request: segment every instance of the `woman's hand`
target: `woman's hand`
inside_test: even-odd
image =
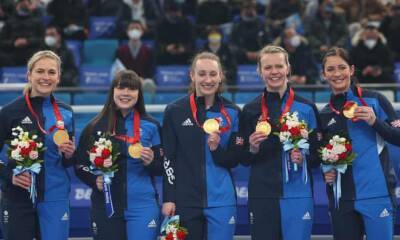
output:
[[[23,172],[17,175],[13,175],[12,178],[12,184],[16,186],[20,187],[27,190],[30,188],[32,182],[31,181],[31,174],[27,172]]]
[[[356,117],[358,119],[366,121],[368,125],[372,126],[375,122],[376,120],[376,116],[372,108],[370,107],[364,106],[360,106],[356,108],[354,112],[354,117]]]
[[[165,202],[164,204],[163,202],[162,210],[162,214],[165,216],[173,216],[175,215],[176,207],[175,203],[171,202]]]
[[[103,191],[103,185],[104,181],[103,176],[98,176],[96,179],[96,184],[97,188],[99,191]]]
[[[64,153],[65,158],[70,159],[73,155],[75,151],[75,146],[74,141],[69,140],[59,145],[58,147],[61,152]]]
[[[217,149],[219,145],[220,141],[220,137],[219,132],[214,132],[210,134],[209,134],[207,142],[211,151],[213,151]]]
[[[153,162],[154,158],[154,153],[152,149],[148,147],[143,147],[141,153],[141,159],[143,163],[143,165],[147,166],[149,165]]]
[[[260,144],[269,137],[265,134],[261,132],[254,132],[249,136],[250,152],[255,154],[259,152]]]
[[[296,164],[301,165],[303,161],[303,158],[300,150],[296,148],[297,149],[293,149],[290,154],[291,161]]]
[[[336,180],[337,173],[335,169],[333,169],[329,171],[324,173],[324,178],[326,183],[331,184]]]

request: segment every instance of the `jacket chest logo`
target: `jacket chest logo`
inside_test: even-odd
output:
[[[194,125],[191,120],[192,119],[188,118],[186,120],[182,122],[181,126],[185,126],[185,127],[189,126],[193,126]]]
[[[32,120],[27,116],[21,121],[21,124],[32,124]]]
[[[327,123],[327,126],[330,126],[336,123],[336,120],[334,118],[330,118],[332,119]]]

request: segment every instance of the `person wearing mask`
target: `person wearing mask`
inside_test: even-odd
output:
[[[162,174],[162,151],[160,135],[161,128],[158,122],[146,113],[143,95],[141,78],[134,72],[130,70],[123,70],[116,74],[110,87],[107,101],[102,110],[84,129],[80,138],[76,156],[77,162],[75,169],[75,173],[82,181],[93,189],[91,199],[91,217],[94,240],[116,239],[123,240],[156,240],[159,232],[159,220],[160,210],[158,202],[154,176]],[[100,139],[98,133],[111,135],[110,139],[114,144],[113,148],[117,150],[119,155],[113,164],[119,165],[112,178],[110,196],[114,211],[113,215],[109,216],[105,206],[106,200],[103,193],[104,189],[104,176],[92,174],[89,170],[91,165],[89,152],[93,145],[93,140]],[[139,146],[136,153],[131,150],[133,146]]]
[[[62,71],[61,78],[59,86],[64,87],[70,87],[78,85],[78,80],[79,74],[72,51],[68,49],[64,40],[63,35],[61,31],[56,25],[50,25],[46,27],[45,33],[44,44],[43,48],[53,51],[58,55],[59,55],[62,60]]]
[[[379,22],[373,21],[369,21],[363,29],[353,37],[352,41],[353,43],[353,47],[350,52],[350,56],[356,68],[360,70],[356,72],[357,79],[362,83],[394,83],[395,81],[393,77],[394,67],[393,57],[391,51],[387,45],[386,38],[378,31]]]
[[[283,32],[281,36],[277,38],[274,42],[275,45],[280,45],[288,51],[289,55],[289,61],[291,64],[291,75],[289,78],[289,82],[296,84],[315,84],[317,79],[319,78],[317,66],[310,48],[308,44],[308,40],[304,37],[297,33],[295,27],[287,27]]]
[[[7,240],[32,239],[55,240],[53,239],[67,240],[69,236],[69,220],[70,212],[69,207],[70,179],[66,168],[75,164],[73,156],[75,150],[74,137],[74,126],[73,113],[71,107],[55,99],[53,93],[60,81],[61,69],[61,59],[52,51],[38,51],[30,58],[27,65],[27,73],[28,83],[25,88],[23,96],[2,107],[0,114],[0,150],[4,148],[6,142],[15,139],[14,130],[20,127],[23,131],[38,135],[35,141],[43,143],[44,151],[37,153],[37,159],[42,159],[40,172],[35,175],[32,181],[32,173],[28,171],[16,174],[15,169],[17,165],[15,158],[6,158],[0,165],[0,177],[2,181],[1,219],[3,237]],[[30,197],[29,189],[37,192],[37,197]],[[30,189],[33,184],[37,190]],[[35,158],[29,155],[30,160]]]
[[[169,104],[164,112],[163,129],[163,140],[165,153],[164,164],[164,188],[162,213],[166,216],[180,215],[180,224],[188,230],[187,240],[228,240],[233,239],[236,222],[236,205],[235,188],[230,171],[230,169],[238,165],[243,145],[243,140],[238,133],[239,108],[224,98],[220,96],[221,89],[224,76],[219,58],[214,54],[207,52],[202,52],[195,56],[190,69],[191,84],[189,94]]]
[[[3,63],[2,66],[23,66],[27,61],[36,51],[40,49],[40,46],[43,40],[44,32],[44,27],[40,17],[37,16],[34,11],[29,0],[18,0],[15,6],[15,10],[12,16],[9,17],[5,22],[2,30],[0,33],[0,63]]]
[[[222,64],[225,68],[224,74],[226,77],[226,83],[228,86],[235,86],[236,82],[237,66],[235,58],[231,50],[227,44],[223,40],[223,35],[219,28],[211,28],[208,34],[207,41],[203,47],[202,51],[206,51],[211,52],[217,55],[220,59]]]
[[[334,169],[324,173],[325,178],[334,239],[342,240],[353,239],[363,239],[365,233],[367,239],[379,239],[386,240],[393,239],[393,231],[396,200],[395,190],[396,184],[395,172],[389,160],[389,153],[386,141],[393,143],[399,143],[399,128],[399,120],[390,102],[382,95],[376,92],[362,89],[353,78],[355,71],[355,67],[350,61],[349,54],[343,48],[333,47],[327,51],[322,60],[323,76],[329,84],[332,92],[329,103],[320,112],[323,133],[324,137],[339,134],[346,134],[351,142],[353,151],[356,155],[351,165],[347,166],[345,173],[339,173]],[[353,116],[343,113],[344,105],[350,101],[357,103]],[[338,184],[338,174],[341,174],[341,183],[339,187],[341,191],[341,196],[337,204],[333,186],[334,181]]]
[[[127,44],[122,45],[117,49],[116,54],[116,64],[118,64],[120,69],[128,69],[132,70],[136,73],[143,78],[152,78],[154,74],[154,58],[152,49],[142,42],[141,39],[144,30],[141,22],[135,20],[131,21],[126,30],[126,34],[129,38]]]
[[[315,104],[297,95],[293,89],[288,84],[290,72],[289,56],[285,49],[279,46],[269,45],[260,50],[258,65],[258,72],[265,83],[265,87],[262,93],[249,103],[244,106],[240,123],[240,128],[245,140],[246,156],[241,158],[243,165],[251,167],[248,185],[248,206],[251,238],[257,240],[270,239],[277,240],[281,239],[286,240],[298,239],[306,240],[310,239],[314,216],[312,179],[311,168],[320,165],[317,153],[320,130],[318,111]],[[284,128],[279,125],[286,114],[297,115],[298,121],[303,121],[307,124],[308,133],[300,134],[306,138],[309,145],[302,150],[298,147],[286,148],[282,141],[285,135],[276,135],[272,133],[279,133]],[[291,133],[294,134],[294,130],[288,129]]]

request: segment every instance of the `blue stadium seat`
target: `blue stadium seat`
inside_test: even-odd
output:
[[[316,91],[315,94],[315,102],[320,103],[325,103],[329,101],[330,99],[331,92],[329,91],[324,90],[320,91]]]
[[[115,33],[116,25],[115,26],[116,17],[110,16],[91,16],[89,19],[89,39],[107,38],[111,38],[114,37]]]
[[[263,83],[256,70],[257,69],[257,65],[238,65],[237,76],[237,83],[238,87],[255,86],[259,85],[263,85]]]
[[[112,65],[106,66],[100,66],[82,65],[80,69],[80,86],[109,86],[111,82],[110,70],[111,66]]]
[[[76,65],[79,66],[80,66],[81,62],[81,53],[83,44],[82,41],[76,40],[67,40],[66,42],[67,48],[71,50],[73,54],[75,61]]]
[[[181,92],[180,93],[174,92],[160,92],[155,94],[154,103],[157,104],[166,104],[170,103],[179,98],[185,95],[185,93]]]
[[[259,95],[261,93],[257,92],[237,92],[235,95],[235,102],[238,104],[245,104],[249,102]]]
[[[112,64],[114,60],[115,52],[118,46],[118,40],[112,39],[98,39],[94,40],[87,40],[84,42],[83,51],[83,59],[84,57],[83,63],[97,66],[102,65],[102,66],[106,65],[110,65]]]
[[[72,100],[70,93],[68,92],[55,92],[55,98],[62,102],[63,102],[69,105],[70,103],[71,105],[71,98]]]
[[[0,106],[3,106],[17,98],[17,97],[22,95],[22,91],[17,91],[19,92],[14,91],[14,92],[9,91],[5,92],[1,91],[3,92],[0,92]]]
[[[78,105],[101,105],[105,104],[107,96],[107,93],[99,93],[89,92],[85,92],[83,93],[75,93],[73,99],[73,104]]]
[[[229,92],[223,92],[222,95],[223,97],[230,101],[233,101],[233,94]]]
[[[152,93],[144,92],[143,96],[144,100],[144,103],[147,104],[153,104],[154,96],[154,94]]]
[[[3,67],[1,70],[1,83],[26,83],[27,81],[26,76],[27,72],[27,68],[24,66],[22,67]]]
[[[301,91],[297,90],[296,92],[295,90],[295,94],[300,96],[311,101],[315,100],[313,98],[313,92],[309,91]]]
[[[74,116],[75,119],[76,139],[79,139],[80,134],[84,128],[89,122],[96,114],[97,113],[76,113]]]
[[[155,79],[158,86],[187,86],[189,81],[189,67],[186,65],[170,65],[166,66],[158,66],[156,69],[156,74]]]

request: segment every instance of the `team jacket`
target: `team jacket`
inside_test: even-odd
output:
[[[329,139],[334,134],[346,133],[352,142],[353,150],[357,155],[353,162],[342,176],[341,185],[342,193],[341,200],[353,200],[387,196],[393,196],[396,179],[394,171],[389,160],[388,150],[384,140],[396,143],[395,135],[390,130],[394,128],[389,124],[396,119],[396,113],[388,100],[379,93],[370,91],[364,90],[362,96],[368,106],[372,107],[377,118],[373,126],[369,126],[365,121],[358,121],[354,122],[346,118],[342,115],[336,115],[328,105],[323,108],[320,113],[323,131],[325,139]],[[341,110],[346,101],[353,101],[362,106],[354,86],[350,90],[344,94],[332,95],[330,100],[336,110]],[[331,186],[327,185],[327,191],[329,196],[333,199],[333,191]]]
[[[308,124],[308,128],[314,130],[309,134],[310,154],[306,156],[308,171],[308,180],[306,185],[302,179],[302,173],[301,168],[296,172],[290,170],[289,182],[284,181],[283,166],[283,149],[278,136],[272,133],[279,133],[278,123],[289,94],[289,90],[286,91],[282,99],[278,93],[269,92],[265,89],[264,94],[268,109],[272,131],[266,140],[261,143],[259,152],[254,154],[247,151],[247,156],[242,159],[242,164],[251,166],[249,182],[249,198],[291,198],[312,197],[312,180],[311,167],[318,166],[319,162],[316,154],[318,147],[317,138],[319,130],[319,125],[318,112],[315,105],[309,101],[294,94],[294,101],[289,113],[298,112],[299,120],[303,120]],[[262,113],[261,106],[262,94],[244,106],[242,115],[240,128],[246,142],[246,150],[250,149],[248,141],[250,135],[254,132],[258,121]]]
[[[55,130],[46,135],[40,131],[36,120],[29,110],[23,96],[2,107],[0,114],[0,149],[5,153],[8,147],[5,143],[13,139],[12,132],[12,128],[19,126],[28,131],[37,134],[40,141],[44,143],[45,151],[40,153],[39,158],[44,160],[41,170],[37,178],[37,192],[39,201],[50,201],[65,200],[69,199],[70,185],[70,178],[66,170],[66,168],[74,164],[73,158],[67,159],[60,154],[57,146],[53,141],[53,135]],[[5,164],[0,164],[0,173],[2,184],[3,197],[7,199],[12,203],[22,203],[31,204],[28,191],[12,184],[12,171],[16,166],[16,161],[9,159],[3,154]],[[43,128],[47,130],[56,123],[54,111],[49,97],[34,97],[30,99],[34,111],[38,114],[40,123]],[[74,137],[74,129],[73,112],[70,106],[60,102],[56,101],[64,121],[65,127],[68,132],[71,139]]]
[[[238,134],[238,119],[240,112],[238,107],[222,97],[216,97],[214,105],[207,110],[205,108],[204,97],[196,97],[195,101],[198,109],[197,116],[199,124],[203,124],[206,119],[213,118],[218,118],[221,122],[222,126],[226,126],[227,121],[220,112],[222,102],[231,120],[232,124],[228,131],[220,134],[221,140],[218,148],[211,152],[207,143],[208,135],[196,123],[191,110],[189,96],[186,96],[168,105],[164,113],[163,130],[163,140],[165,152],[164,166],[165,170],[163,202],[173,202],[179,206],[188,207],[210,207],[231,206],[236,204],[236,200],[235,189],[231,174],[229,169],[235,167],[239,162],[241,149],[243,145],[243,139]]]
[[[161,153],[162,155],[160,136],[160,124],[149,115],[145,114],[140,116],[140,138],[141,144],[145,147],[151,147],[154,153],[154,160],[150,165],[146,166],[142,165],[142,160],[131,158],[128,153],[129,144],[123,141],[114,138],[110,139],[115,143],[120,154],[115,162],[118,164],[118,170],[112,179],[111,188],[111,194],[115,212],[114,216],[120,216],[128,208],[139,208],[157,204],[157,195],[154,176],[162,174],[162,164]],[[91,173],[89,169],[90,163],[88,152],[98,138],[97,131],[105,132],[107,128],[108,122],[106,116],[98,122],[91,131],[88,126],[84,129],[80,138],[79,145],[76,153],[77,163],[75,170],[77,176],[86,184],[93,189],[91,197],[92,203],[92,207],[99,208],[104,208],[104,197],[103,192],[99,191],[96,185],[96,180],[97,176]],[[118,110],[116,115],[117,119],[115,129],[116,134],[127,135],[133,138],[133,111],[124,118]]]

